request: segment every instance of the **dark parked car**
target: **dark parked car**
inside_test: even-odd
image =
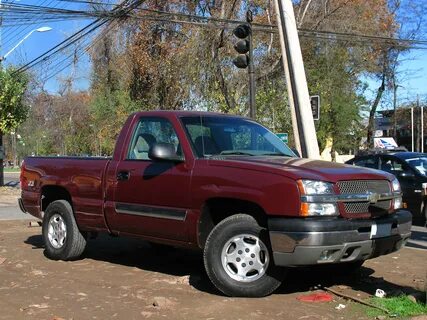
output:
[[[427,153],[401,152],[391,152],[389,153],[364,155],[355,157],[345,163],[385,171],[394,174],[400,182],[403,194],[403,200],[412,214],[415,223],[425,225],[427,217]]]

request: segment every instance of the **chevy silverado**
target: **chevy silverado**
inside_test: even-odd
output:
[[[409,212],[401,209],[402,202],[400,184],[393,175],[375,170],[328,162],[299,158],[274,134],[253,120],[238,116],[201,112],[169,111],[137,112],[129,116],[118,137],[112,158],[90,157],[27,157],[22,165],[20,178],[22,193],[19,203],[22,210],[42,220],[42,233],[47,257],[56,260],[75,260],[83,253],[88,238],[101,232],[117,236],[136,236],[154,243],[198,249],[202,251],[206,271],[213,284],[226,295],[259,297],[272,293],[282,282],[287,267],[318,265],[332,265],[349,272],[360,267],[365,260],[396,251],[404,245],[410,236],[412,218]]]

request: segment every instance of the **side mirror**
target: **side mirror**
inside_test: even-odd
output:
[[[176,154],[175,148],[173,144],[165,143],[154,143],[150,148],[148,154],[148,156],[151,160],[156,161],[164,161],[181,162],[185,161],[183,157]]]

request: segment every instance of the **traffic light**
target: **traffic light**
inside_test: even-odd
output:
[[[316,96],[310,96],[310,101],[313,118],[315,120],[319,120],[320,116],[320,96],[318,95],[314,95]]]
[[[242,24],[233,29],[233,34],[240,40],[234,45],[234,49],[240,54],[233,60],[234,65],[239,68],[243,69],[248,67],[250,62],[249,54],[250,48],[250,44],[251,38],[250,40],[252,30],[249,24]]]

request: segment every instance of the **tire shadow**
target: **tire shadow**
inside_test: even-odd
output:
[[[203,258],[201,251],[190,250],[166,246],[151,245],[149,242],[139,239],[124,237],[111,237],[102,233],[96,240],[89,239],[85,251],[79,260],[88,259],[106,262],[127,267],[135,267],[147,271],[162,273],[168,275],[180,277],[189,276],[189,284],[197,290],[218,295],[222,295],[211,283],[204,269]],[[44,249],[44,243],[41,235],[34,235],[29,237],[24,242],[32,247],[32,249]]]

